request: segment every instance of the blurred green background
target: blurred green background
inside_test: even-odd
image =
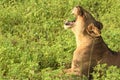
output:
[[[120,51],[120,0],[67,0],[0,0],[0,80],[71,80],[66,76],[62,76],[56,75],[64,68],[68,68],[70,65],[72,57],[72,54],[75,49],[76,45],[75,39],[73,33],[69,30],[64,30],[63,26],[64,24],[64,20],[68,19],[69,18],[71,13],[71,9],[75,6],[80,5],[90,12],[96,19],[103,23],[104,27],[102,31],[102,34],[103,38],[107,44],[111,49],[116,51]],[[118,75],[120,74],[120,70],[117,69],[116,73],[114,74]],[[95,80],[100,80],[96,78],[95,76]],[[120,80],[120,79],[117,78],[117,80]],[[115,79],[111,79],[116,80],[116,76]],[[98,75],[93,74],[96,76]],[[110,79],[105,79],[108,80]]]

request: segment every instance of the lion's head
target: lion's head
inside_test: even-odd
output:
[[[64,28],[68,29],[72,29],[72,30],[75,34],[76,35],[87,35],[85,34],[92,36],[92,37],[96,37],[100,36],[101,32],[101,30],[103,27],[102,22],[101,24],[98,20],[97,22],[92,15],[80,6],[77,6],[72,9],[72,13],[75,17],[75,20],[71,21],[66,21],[64,25]]]

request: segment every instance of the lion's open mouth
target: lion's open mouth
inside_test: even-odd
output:
[[[75,15],[73,18],[73,16],[69,18],[67,22],[66,20],[64,25],[65,27],[65,29],[70,28],[72,28],[76,20]]]
[[[65,22],[65,25],[70,26],[68,25],[73,25],[75,21],[74,19],[73,21],[69,21]]]
[[[66,21],[64,25],[65,29],[70,28],[72,28],[73,27],[75,22],[76,22],[76,20],[78,17],[79,16],[83,17],[84,13],[84,9],[82,7],[78,6],[77,6],[72,9],[72,13],[73,15],[70,15],[70,16],[68,20],[69,21]],[[72,16],[74,15],[74,17]]]

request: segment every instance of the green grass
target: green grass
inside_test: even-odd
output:
[[[63,75],[61,76],[57,74],[61,73],[61,69],[69,67],[71,62],[72,56],[72,54],[74,50],[76,45],[74,36],[72,32],[68,30],[64,30],[63,25],[65,20],[69,18],[71,10],[74,6],[79,5],[83,6],[86,9],[92,13],[95,18],[103,23],[104,27],[102,31],[102,35],[105,41],[109,46],[112,50],[119,51],[120,51],[120,27],[119,29],[120,23],[120,16],[119,18],[120,10],[120,4],[119,6],[120,1],[118,0],[113,0],[115,1],[109,0],[104,1],[92,0],[63,0],[11,0],[0,0],[0,63],[0,80],[54,80],[66,80],[67,75]],[[68,80],[72,78],[70,77],[69,76]]]

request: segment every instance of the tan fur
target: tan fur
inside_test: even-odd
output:
[[[75,34],[77,47],[73,54],[72,65],[71,63],[71,68],[66,71],[67,73],[79,75],[81,76],[84,75],[88,76],[89,74],[90,71],[91,73],[93,66],[94,68],[97,64],[106,63],[107,63],[108,66],[114,65],[118,67],[120,67],[120,54],[109,49],[105,43],[104,42],[100,34],[101,34],[101,30],[103,26],[100,22],[95,20],[93,16],[88,12],[86,10],[79,6],[77,6],[73,9],[72,13],[75,15],[76,19],[74,23],[73,21],[73,24],[69,24],[69,22],[66,22],[64,26],[66,28],[68,28],[72,30],[74,34]]]

